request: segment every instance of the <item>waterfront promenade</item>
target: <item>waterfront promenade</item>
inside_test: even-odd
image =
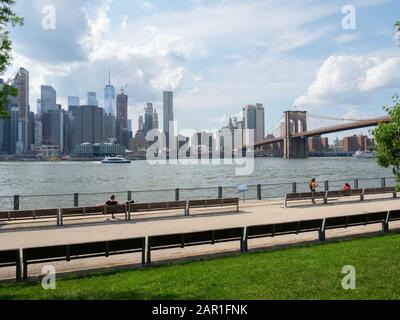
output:
[[[304,203],[292,203],[290,207],[284,210],[282,200],[264,201],[251,201],[241,205],[239,214],[230,208],[218,209],[204,209],[193,210],[190,217],[184,217],[181,211],[166,213],[137,214],[133,216],[133,221],[129,222],[124,221],[122,216],[118,216],[114,221],[103,217],[90,220],[67,220],[65,227],[55,227],[53,222],[44,221],[25,223],[13,223],[0,226],[0,249],[7,249],[77,243],[96,241],[199,231],[275,223],[338,216],[349,215],[380,211],[400,209],[400,199],[393,199],[388,195],[369,198],[363,202],[357,201],[357,198],[338,200],[328,205]],[[69,262],[53,263],[58,273],[125,266],[129,268],[139,266],[140,259],[139,254],[134,254],[107,258],[98,258]],[[211,245],[154,252],[153,261],[157,262],[228,253],[239,250],[239,245],[234,243]],[[317,241],[317,232],[298,235],[292,235],[250,241],[250,248],[261,248],[313,241]],[[328,239],[332,238],[379,231],[380,225],[327,231]],[[0,269],[0,279],[12,278],[16,272],[13,268]],[[32,265],[29,270],[34,274],[40,274],[41,265]],[[391,229],[400,228],[400,222],[391,224]]]

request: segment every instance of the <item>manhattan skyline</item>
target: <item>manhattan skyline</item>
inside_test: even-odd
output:
[[[99,1],[46,2],[54,5],[57,13],[56,30],[44,30],[41,26],[43,1],[32,2],[32,10],[25,4],[17,3],[16,10],[26,18],[25,26],[12,31],[11,36],[14,42],[14,61],[6,75],[6,79],[21,66],[30,71],[30,108],[35,112],[36,101],[40,96],[40,84],[50,84],[57,90],[58,102],[66,109],[68,96],[78,96],[84,102],[87,91],[96,91],[100,105],[104,107],[102,93],[108,81],[108,67],[112,69],[113,79],[112,84],[117,92],[127,83],[126,93],[129,97],[129,116],[135,125],[147,102],[152,102],[155,109],[162,110],[162,91],[174,90],[176,119],[179,127],[192,129],[218,128],[227,124],[230,116],[238,115],[245,106],[253,101],[261,102],[266,109],[266,133],[277,123],[283,111],[296,105],[316,113],[340,117],[360,118],[382,115],[382,105],[390,103],[390,99],[400,86],[397,38],[393,26],[398,5],[395,1],[356,1],[352,3],[356,10],[357,23],[355,30],[344,30],[340,24],[343,17],[342,9],[347,1],[333,1],[328,5],[320,1],[299,1],[277,6],[275,1],[177,1],[172,4],[166,4],[159,1]],[[236,21],[253,21],[243,26]],[[38,38],[42,50],[38,55]],[[27,37],[28,28],[34,37]],[[297,17],[293,18],[293,9],[297,12]],[[218,30],[209,26],[220,26]],[[317,125],[311,122],[310,127]]]

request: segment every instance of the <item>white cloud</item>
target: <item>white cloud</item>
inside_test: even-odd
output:
[[[357,104],[358,101],[363,101],[380,89],[395,89],[400,88],[400,58],[396,57],[388,58],[384,58],[375,56],[355,55],[341,55],[337,56],[333,55],[328,58],[322,65],[317,73],[316,80],[309,88],[306,94],[297,98],[294,104],[301,107],[310,107]]]

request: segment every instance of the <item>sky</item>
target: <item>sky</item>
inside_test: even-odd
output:
[[[16,12],[25,18],[25,26],[10,29],[13,46],[14,61],[3,77],[9,79],[20,66],[30,71],[30,107],[35,112],[41,84],[52,85],[57,91],[57,99],[66,109],[68,95],[79,96],[84,103],[87,91],[96,91],[102,107],[104,86],[108,83],[108,71],[111,67],[111,81],[118,91],[127,84],[126,92],[129,97],[129,115],[136,129],[138,116],[143,114],[146,102],[153,102],[162,119],[162,91],[173,90],[175,97],[175,117],[178,122],[178,129],[217,129],[227,124],[230,116],[241,116],[242,108],[249,104],[262,103],[266,111],[266,132],[275,132],[284,110],[306,110],[313,115],[324,115],[336,118],[359,119],[384,115],[382,106],[391,104],[393,94],[400,93],[400,59],[399,36],[395,32],[394,23],[400,19],[400,1],[396,0],[320,0],[269,0],[17,0]],[[309,129],[338,122],[309,117]],[[334,134],[340,136],[362,132],[358,131]]]

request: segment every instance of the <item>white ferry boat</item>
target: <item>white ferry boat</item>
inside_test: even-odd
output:
[[[102,161],[103,164],[126,164],[131,163],[131,161],[126,159],[125,158],[121,156],[116,156],[118,157],[107,157],[104,159]]]
[[[354,155],[354,157],[359,158],[375,158],[375,153],[372,151],[357,151]]]

